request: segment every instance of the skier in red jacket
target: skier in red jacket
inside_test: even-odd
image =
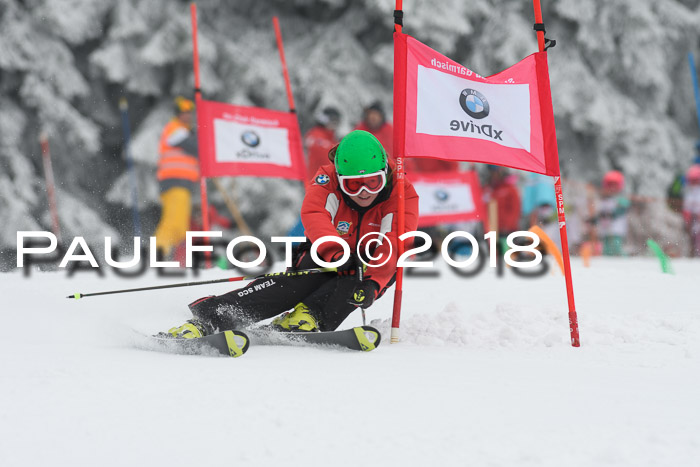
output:
[[[281,330],[306,331],[334,331],[356,307],[366,308],[383,295],[395,278],[398,240],[397,231],[398,194],[395,188],[396,177],[386,152],[379,141],[367,131],[352,131],[335,148],[334,163],[320,167],[304,198],[301,214],[307,238],[296,250],[291,271],[318,268],[310,254],[312,243],[325,236],[343,239],[349,246],[351,252],[358,252],[363,258],[353,257],[338,268],[338,272],[275,276],[254,281],[247,286],[219,296],[204,297],[188,305],[195,317],[183,325],[168,331],[174,337],[195,338],[218,331],[243,328],[253,323],[277,316],[272,323]],[[416,230],[418,218],[418,197],[412,185],[405,181],[405,230]],[[337,261],[343,257],[343,246],[333,241],[318,244],[317,254],[321,259],[328,262]],[[357,273],[363,260],[367,264],[361,282]],[[383,242],[377,242],[378,232],[385,236]]]

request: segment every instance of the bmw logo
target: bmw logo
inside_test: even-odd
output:
[[[328,175],[324,174],[321,174],[316,177],[315,182],[319,185],[323,185],[327,184],[330,180],[330,178]]]
[[[437,200],[442,202],[446,201],[449,197],[449,194],[445,191],[443,190],[439,190],[435,192],[435,196]]]
[[[464,89],[460,94],[459,102],[462,108],[470,117],[477,119],[482,119],[489,115],[490,108],[487,100],[484,95],[477,91],[472,89]]]
[[[260,138],[255,132],[248,130],[241,135],[241,139],[244,144],[252,148],[257,147],[260,143]]]

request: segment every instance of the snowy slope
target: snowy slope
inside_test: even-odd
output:
[[[155,332],[188,319],[186,303],[199,296],[229,290],[224,285],[67,301],[66,294],[167,282],[153,277],[137,280],[101,279],[84,272],[71,280],[61,273],[33,273],[29,280],[16,273],[0,275],[4,302],[0,315],[5,336],[0,340],[0,466],[93,465],[243,465],[247,466],[302,465],[646,466],[692,466],[700,456],[700,301],[697,295],[700,261],[676,261],[676,275],[663,275],[652,259],[595,259],[590,269],[574,261],[574,281],[581,328],[582,348],[569,347],[563,277],[557,273],[538,279],[516,278],[508,271],[499,279],[492,270],[468,280],[444,269],[440,279],[406,278],[401,344],[389,345],[388,334],[379,350],[365,354],[323,349],[256,346],[240,359],[181,356],[134,349],[135,331]],[[392,301],[388,295],[367,312],[386,331]],[[208,271],[202,278],[224,277],[224,271]],[[343,326],[360,323],[359,316],[351,316]]]

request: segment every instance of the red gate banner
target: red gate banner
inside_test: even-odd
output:
[[[294,113],[278,111],[261,108],[231,105],[212,101],[200,100],[197,108],[200,139],[200,169],[203,177],[244,176],[273,177],[298,180],[305,180],[306,173],[297,118]]]
[[[549,175],[559,175],[559,169],[554,120],[551,99],[546,53],[540,52],[530,55],[515,65],[493,76],[483,77],[442,55],[413,38],[402,34],[396,34],[397,48],[405,47],[406,72],[405,77],[405,157],[435,157],[443,159],[489,163]]]
[[[554,180],[568,304],[571,341],[573,347],[580,347],[580,342],[569,256],[563,193],[561,181],[547,60],[547,43],[539,0],[533,0],[539,52],[529,56],[513,66],[493,76],[485,78],[442,55],[402,32],[403,14],[403,0],[396,0],[394,21],[394,146],[397,168],[399,209],[397,234],[404,234],[404,168],[406,156],[489,163],[552,176]],[[403,293],[403,267],[397,267],[391,334],[391,343],[398,342],[401,306]],[[404,244],[399,242],[397,254],[404,253]]]
[[[477,220],[486,223],[485,213],[478,176],[473,170],[464,172],[438,172],[426,174],[413,174],[409,177],[419,197],[419,227],[427,227],[442,224],[451,224],[460,222]]]

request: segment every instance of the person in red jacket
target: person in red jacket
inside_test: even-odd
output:
[[[322,166],[307,190],[302,206],[301,214],[308,240],[296,249],[290,274],[255,280],[247,286],[222,295],[200,298],[188,306],[195,317],[182,326],[170,329],[167,335],[183,338],[200,337],[218,331],[244,328],[256,322],[277,316],[272,324],[281,330],[308,331],[334,331],[356,307],[366,308],[383,295],[395,279],[398,242],[397,230],[398,196],[393,166],[380,142],[368,132],[352,131],[334,149],[334,163]],[[292,274],[295,272],[318,267],[311,256],[311,245],[323,237],[345,240],[354,254],[335,272]],[[418,218],[418,197],[412,185],[405,180],[405,230],[416,230]],[[340,261],[344,255],[342,246],[333,240],[318,244],[317,254],[324,262]],[[366,265],[361,282],[358,277],[362,263]],[[384,234],[383,241],[377,243],[378,233]]]
[[[362,122],[355,127],[355,130],[360,130],[368,132],[375,136],[380,142],[390,157],[393,157],[393,126],[386,121],[386,115],[382,105],[378,100],[364,109]]]
[[[304,135],[303,142],[307,157],[307,165],[308,179],[311,180],[316,173],[319,167],[329,163],[328,155],[330,150],[339,142],[336,133],[340,120],[340,113],[335,107],[326,107],[315,115],[315,125]]]
[[[497,225],[499,237],[506,236],[510,233],[520,230],[521,201],[518,189],[514,182],[509,178],[506,167],[492,165],[487,165],[489,180],[484,192],[485,200],[487,203],[495,201],[497,205],[497,214],[498,220]]]

